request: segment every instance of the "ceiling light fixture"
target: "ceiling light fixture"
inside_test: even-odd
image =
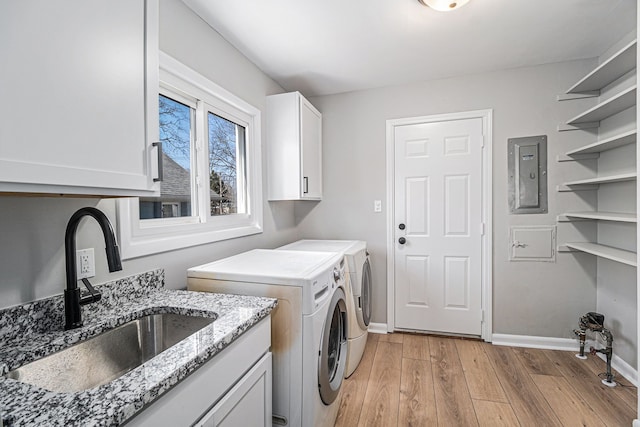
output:
[[[438,11],[450,11],[458,9],[463,6],[469,2],[469,0],[417,0],[422,4],[431,8]]]

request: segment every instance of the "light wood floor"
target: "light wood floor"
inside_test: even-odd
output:
[[[602,426],[629,427],[636,415],[637,389],[621,377],[616,378],[623,386],[609,388],[603,385],[598,375],[606,370],[605,362],[592,355],[586,361],[578,360],[572,352],[503,347],[477,341],[410,334],[395,333],[386,335],[370,334],[364,356],[356,372],[343,383],[341,404],[336,426],[352,427],[429,426],[524,426]]]

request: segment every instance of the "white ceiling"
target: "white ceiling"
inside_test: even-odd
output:
[[[307,96],[323,95],[517,67],[599,56],[614,43],[636,27],[636,0],[474,0],[457,11],[438,12],[422,5],[416,0],[182,0],[188,5],[242,53],[287,90],[299,90]]]

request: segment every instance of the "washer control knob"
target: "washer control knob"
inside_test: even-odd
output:
[[[334,280],[337,281],[341,279],[341,275],[339,270],[336,268],[334,268],[333,273]]]

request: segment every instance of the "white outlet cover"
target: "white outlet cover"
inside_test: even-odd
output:
[[[76,250],[76,265],[77,279],[90,278],[95,276],[95,263],[94,248],[87,248],[89,249]]]
[[[381,200],[374,200],[374,212],[381,212],[382,210],[382,204]]]

